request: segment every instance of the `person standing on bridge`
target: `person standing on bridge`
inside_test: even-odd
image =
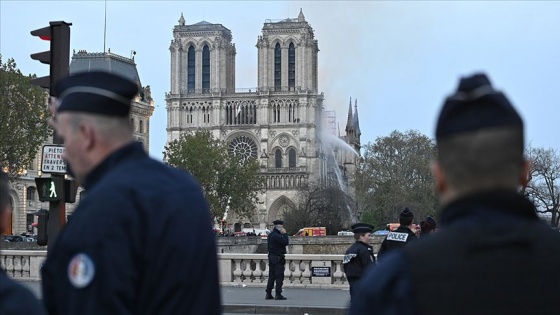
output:
[[[46,314],[45,311],[39,303],[35,296],[20,284],[9,278],[6,274],[4,269],[0,266],[0,314],[5,315],[11,315],[34,314],[41,315]],[[1,169],[0,172],[0,236],[6,228],[11,217],[10,215],[11,211],[9,182],[8,177]]]
[[[555,315],[559,313],[558,294],[560,255],[560,233],[541,221],[532,202],[520,193],[528,183],[529,163],[524,157],[524,129],[521,117],[503,93],[494,89],[486,75],[477,74],[461,79],[457,91],[445,100],[436,127],[437,156],[432,168],[442,206],[439,231],[388,257],[362,279],[360,287],[364,287],[353,300],[349,314],[399,314],[404,315],[443,314],[526,314]]]
[[[423,238],[430,235],[430,234],[434,232],[437,227],[437,224],[435,220],[432,216],[428,216],[425,220],[420,222],[420,227],[421,231],[420,238]]]
[[[402,248],[407,244],[415,241],[419,239],[414,232],[410,228],[413,222],[414,217],[412,212],[406,207],[401,213],[399,217],[399,222],[400,226],[395,230],[390,232],[382,243],[380,249],[378,253],[378,259],[381,261],[386,254],[394,249],[398,249]]]
[[[50,315],[150,314],[221,314],[221,304],[215,239],[209,209],[200,187],[192,176],[186,172],[165,165],[149,157],[140,142],[134,141],[130,120],[131,100],[138,95],[138,85],[127,79],[105,72],[90,72],[72,75],[60,80],[56,87],[59,97],[56,113],[51,123],[57,134],[63,138],[65,147],[64,157],[77,180],[87,192],[67,224],[53,243],[49,245],[48,255],[42,271],[44,302]],[[187,229],[194,237],[184,235]]]
[[[348,248],[343,259],[343,268],[349,283],[351,300],[354,295],[356,286],[366,269],[370,266],[375,264],[375,257],[373,252],[373,248],[369,243],[371,239],[371,234],[373,231],[373,226],[365,223],[357,223],[351,226],[356,242]]]
[[[282,295],[282,289],[284,277],[286,248],[289,244],[289,239],[283,226],[284,222],[280,220],[273,221],[274,227],[273,231],[268,236],[268,250],[269,272],[269,276],[266,291],[265,299],[286,300],[287,298]],[[272,291],[276,282],[275,293],[275,297],[272,296]]]

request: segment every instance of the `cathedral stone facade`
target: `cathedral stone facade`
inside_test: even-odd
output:
[[[318,42],[314,36],[314,32],[301,11],[297,18],[280,20],[266,20],[256,44],[258,51],[258,81],[256,89],[235,89],[235,60],[236,50],[231,31],[222,25],[203,21],[195,24],[187,25],[182,14],[174,30],[170,47],[171,59],[171,88],[166,94],[167,124],[167,142],[179,139],[182,133],[195,131],[202,128],[210,130],[215,137],[228,143],[230,150],[248,157],[257,158],[261,165],[261,174],[265,179],[265,192],[260,196],[261,204],[256,205],[255,214],[250,220],[228,217],[228,222],[240,225],[266,227],[274,220],[282,217],[283,212],[296,204],[298,192],[309,184],[319,184],[327,182],[343,182],[346,186],[353,183],[352,176],[356,170],[357,155],[346,152],[333,143],[343,141],[359,153],[360,143],[357,110],[352,114],[351,106],[345,136],[340,138],[337,133],[336,122],[325,120],[324,95],[318,90]]]

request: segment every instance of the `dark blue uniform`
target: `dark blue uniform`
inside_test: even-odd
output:
[[[276,286],[275,288],[276,294],[280,294],[282,291],[283,282],[284,278],[285,262],[286,247],[289,243],[288,235],[280,233],[277,229],[274,229],[268,236],[268,247],[269,273],[269,277],[266,290],[269,294],[274,287],[274,283],[276,282]]]
[[[40,315],[47,314],[39,303],[37,298],[20,284],[9,278],[7,276],[0,267],[0,315]]]
[[[363,275],[366,269],[371,265],[375,265],[375,259],[372,246],[371,246],[360,241],[356,241],[346,252],[343,261],[343,265],[344,271],[348,280],[350,288],[350,292],[351,298],[355,293],[355,288],[358,281]]]
[[[393,250],[403,248],[407,244],[415,241],[419,239],[414,232],[407,227],[400,227],[389,233],[381,244],[380,249],[378,253],[378,257],[380,260],[389,252]]]
[[[211,225],[210,213],[200,187],[190,175],[180,170],[169,167],[148,157],[140,143],[131,143],[111,154],[87,176],[84,184],[87,194],[73,214],[72,219],[61,232],[56,242],[49,250],[46,262],[42,270],[44,301],[49,314],[221,314],[221,306],[215,240]]]
[[[521,314],[558,314],[557,286],[560,281],[560,274],[557,269],[560,264],[560,234],[539,221],[533,205],[526,199],[513,192],[493,192],[467,197],[453,202],[443,210],[441,221],[443,228],[431,237],[422,239],[401,251],[392,251],[374,269],[367,272],[359,285],[364,287],[353,300],[349,314]]]

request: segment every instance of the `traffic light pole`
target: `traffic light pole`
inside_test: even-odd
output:
[[[49,77],[43,77],[34,79],[32,83],[49,89],[50,96],[57,97],[55,87],[56,82],[69,74],[70,47],[70,26],[73,24],[62,21],[49,22],[49,26],[37,30],[31,31],[31,35],[50,41],[50,51],[32,54],[31,58],[50,65]],[[49,217],[47,225],[47,229],[48,239],[52,242],[56,240],[59,232],[66,222],[66,198],[64,189],[60,189],[60,195],[57,201],[49,201]],[[53,144],[63,145],[62,139],[54,131],[53,136]],[[64,174],[50,174],[55,179],[60,178],[57,182],[65,183]]]

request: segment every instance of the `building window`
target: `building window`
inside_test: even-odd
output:
[[[139,131],[140,133],[144,133],[143,121],[141,120],[139,120]]]
[[[280,90],[281,86],[281,48],[279,43],[277,43],[275,47],[274,54],[274,84],[275,90]]]
[[[137,131],[135,129],[135,122],[134,118],[131,118],[130,121],[132,129],[133,132]]]
[[[282,166],[282,153],[280,149],[277,149],[275,153],[275,167],[277,168],[281,168]]]
[[[195,49],[191,44],[188,49],[187,56],[187,71],[188,91],[192,93],[195,89]]]
[[[288,86],[290,90],[294,90],[295,84],[295,47],[293,43],[290,43],[288,51]]]
[[[202,59],[202,85],[203,93],[208,93],[210,88],[210,53],[208,45],[203,46]]]
[[[29,201],[33,201],[35,200],[36,188],[34,187],[28,187],[27,190],[27,194],[26,199]]]
[[[289,167],[291,168],[295,168],[296,166],[296,152],[293,148],[288,151],[289,153]]]

